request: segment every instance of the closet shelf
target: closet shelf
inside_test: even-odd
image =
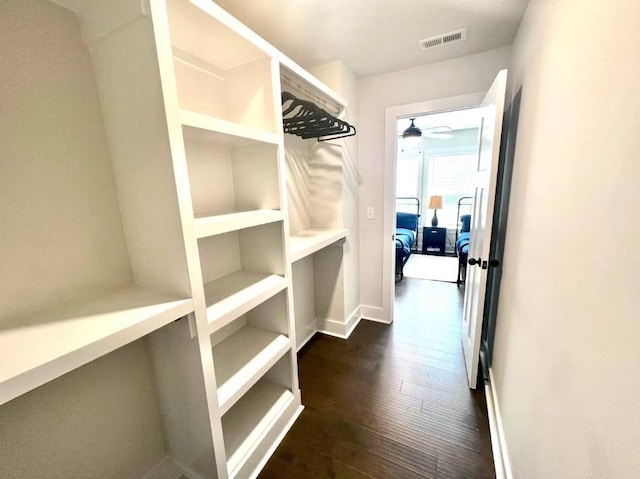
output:
[[[216,367],[216,377],[218,388],[218,398],[221,414],[226,413],[232,405],[256,383],[290,348],[290,340],[284,335],[251,326],[245,326],[213,348],[213,355]]]
[[[135,340],[140,338],[193,311],[193,301],[133,286],[93,300],[28,318],[16,319],[11,326],[3,326],[0,330],[0,349],[4,359],[0,364],[0,405],[12,399]]]
[[[227,324],[234,319],[252,309],[273,296],[287,287],[287,281],[281,276],[273,274],[257,273],[245,271],[238,271],[204,285],[205,298],[207,306],[207,316],[210,327],[210,333],[214,332]]]
[[[203,238],[216,235],[247,228],[284,220],[284,214],[278,210],[260,209],[258,210],[248,211],[210,216],[203,216],[195,219],[195,229],[197,238]]]
[[[256,143],[265,143],[277,145],[280,141],[279,136],[275,133],[213,117],[184,109],[180,109],[180,118],[185,136],[200,138],[229,146],[238,146]]]
[[[300,231],[290,236],[290,245],[291,261],[295,262],[318,251],[323,248],[332,244],[341,239],[346,237],[348,233],[348,229],[323,229],[315,228]]]
[[[288,407],[294,399],[293,394],[287,389],[279,385],[263,380],[258,383],[224,415],[222,419],[228,471],[230,477],[235,477],[238,471],[254,451],[262,438],[267,435],[278,419],[286,412]]]
[[[225,71],[233,68],[268,56],[264,48],[265,42],[220,7],[208,0],[189,0],[190,6],[179,10],[172,6],[178,2],[167,2],[172,48],[174,59],[184,62],[213,75],[223,75]],[[257,46],[258,41],[263,45]],[[245,30],[241,34],[238,30]]]

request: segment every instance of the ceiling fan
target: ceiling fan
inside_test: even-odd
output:
[[[404,139],[411,138],[418,138],[423,137],[441,139],[449,139],[453,137],[452,128],[444,125],[426,128],[424,131],[417,127],[414,122],[415,118],[411,118],[411,125],[403,131],[399,136]]]

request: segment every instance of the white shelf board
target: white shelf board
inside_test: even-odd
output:
[[[258,383],[222,417],[224,439],[227,458],[227,466],[230,476],[235,476],[234,471],[240,467],[251,455],[262,438],[265,436],[294,399],[294,395],[286,388],[263,380]]]
[[[318,229],[314,228],[300,231],[290,236],[290,245],[291,261],[295,262],[318,251],[323,248],[332,244],[341,239],[346,237],[348,233],[348,229]]]
[[[218,399],[222,415],[245,393],[290,349],[290,341],[286,336],[266,330],[250,326],[245,326],[213,348],[213,353],[218,391]]]
[[[196,12],[189,13],[184,5],[170,8],[179,2],[167,2],[169,11],[169,22],[171,27],[171,40],[174,48],[174,52],[190,63],[195,56],[199,58],[196,64],[207,69],[213,68],[223,71],[266,57],[266,53],[254,39],[260,40],[265,43],[259,36],[227,12],[209,0],[189,0],[189,2],[202,10],[206,15]],[[197,42],[193,42],[193,37],[197,38]],[[182,54],[188,51],[188,57]]]
[[[234,319],[252,309],[273,296],[287,287],[287,281],[281,276],[273,274],[257,273],[245,271],[238,271],[209,283],[205,284],[204,288],[207,307],[207,315],[211,333],[224,326]]]
[[[29,317],[18,318],[0,328],[0,353],[2,357],[0,364],[0,405],[143,336],[193,311],[193,299],[180,299],[173,296],[133,286],[87,302]]]
[[[185,136],[190,137],[202,138],[211,141],[229,146],[240,146],[260,142],[278,145],[280,141],[279,136],[275,133],[260,129],[243,125],[198,113],[184,109],[180,109],[180,118]]]
[[[264,209],[255,210],[208,216],[202,216],[195,218],[195,229],[197,238],[203,238],[216,235],[247,228],[284,220],[283,211]]]
[[[346,100],[339,95],[279,50],[274,46],[258,35],[218,5],[208,0],[190,0],[190,2],[211,16],[219,21],[264,52],[270,57],[280,62],[281,65],[297,76],[311,87],[317,90],[339,104],[344,108],[348,106]],[[250,61],[247,58],[245,62]]]

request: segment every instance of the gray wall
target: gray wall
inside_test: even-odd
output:
[[[636,378],[640,364],[640,321],[638,304],[640,225],[640,134],[640,29],[640,3],[635,0],[573,0],[557,1],[531,0],[513,47],[512,92],[522,85],[522,98],[494,353],[493,374],[514,478],[640,478],[640,384]]]

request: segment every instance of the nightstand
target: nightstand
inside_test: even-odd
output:
[[[445,255],[446,233],[446,228],[434,227],[423,227],[423,233],[422,254],[441,255]]]

